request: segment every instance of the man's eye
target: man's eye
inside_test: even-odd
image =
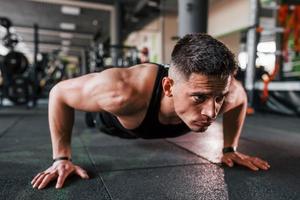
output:
[[[223,101],[225,98],[225,96],[219,96],[216,98],[216,102],[218,102],[218,103]]]
[[[203,103],[206,99],[206,97],[204,96],[195,96],[193,97],[195,102],[198,103]]]

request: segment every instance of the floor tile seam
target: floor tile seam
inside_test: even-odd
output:
[[[111,144],[102,145],[92,144],[94,145],[90,145],[89,148],[100,148],[115,147],[126,147],[135,145],[137,144],[117,144],[119,145]],[[138,145],[142,144],[143,145],[154,145],[159,143],[139,143]]]
[[[116,147],[121,146],[131,146],[135,144],[157,144],[157,142],[169,143],[164,139],[159,140],[161,141],[145,140],[146,141],[142,140],[141,143],[137,143],[131,144],[130,143],[126,144],[121,143],[117,144],[111,144],[110,146],[110,144],[103,146],[99,146],[95,144],[90,147],[104,147],[111,146],[115,147],[116,145]],[[81,137],[81,134],[76,133],[77,138],[78,137]],[[84,143],[84,139],[82,139],[83,141]],[[123,137],[122,140],[124,140]],[[130,138],[129,140],[131,140]],[[137,142],[139,142],[138,140]]]
[[[212,161],[192,151],[184,147],[179,145],[175,142],[169,141],[166,139],[167,142],[175,146],[188,152],[194,155],[195,155],[200,158],[207,161],[211,164],[213,164],[219,166],[219,163],[212,162]]]
[[[267,127],[260,126],[260,127],[253,125],[249,124],[245,124],[246,129],[247,127],[250,128],[262,129],[268,131],[274,131],[276,133],[280,133],[280,134],[285,131],[287,130],[277,128]],[[299,135],[299,133],[294,131],[290,131],[288,132],[294,135]]]
[[[208,165],[212,163],[188,163],[190,164],[185,164],[171,165],[157,166],[147,167],[143,167],[127,168],[122,169],[108,170],[101,170],[100,173],[107,173],[114,172],[131,171],[147,170],[156,169],[171,168],[186,167],[193,166],[197,166]]]
[[[256,140],[254,139],[247,138],[244,136],[239,139],[247,141],[250,142],[252,142],[257,144],[264,145],[265,147],[265,142]],[[269,144],[268,142],[267,146],[270,147],[274,147],[276,149],[287,150],[288,147],[284,148],[286,147],[281,147],[284,145],[277,146],[274,144]]]
[[[25,117],[20,117],[16,119],[15,119],[13,123],[3,131],[0,133],[0,139],[2,137],[11,129]]]
[[[267,123],[271,123],[270,124],[274,123],[274,120],[281,121],[283,120],[288,122],[289,123],[293,124],[295,122],[292,120],[299,121],[295,119],[298,119],[297,116],[291,116],[287,117],[286,115],[267,116],[269,115],[263,116],[258,116],[254,115],[252,119],[250,117],[246,119],[248,120],[246,121],[253,122],[257,120],[260,121],[258,120],[263,120]]]
[[[93,167],[97,173],[96,172],[97,176],[96,174],[97,179],[96,179],[101,185],[102,183],[110,199],[113,200],[112,196],[109,190],[108,189],[108,188],[100,174],[96,166],[96,164],[89,151],[88,150],[88,149],[81,137],[80,135],[79,138],[88,156],[88,158],[92,164]]]
[[[197,154],[190,150],[177,144],[177,143],[170,141],[167,140],[167,142],[169,142],[174,145],[191,153],[194,154],[199,157],[211,163],[212,164],[216,165],[220,167],[221,165],[222,164],[213,162],[202,156]],[[252,142],[263,145],[263,142],[261,142],[250,139],[242,137],[240,138],[243,140],[245,140],[249,142]],[[272,146],[277,149],[278,149],[278,146],[272,145],[273,144],[268,144],[269,147],[273,147]],[[285,148],[280,148],[283,149],[287,149]]]

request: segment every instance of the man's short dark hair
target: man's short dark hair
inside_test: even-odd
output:
[[[189,34],[180,39],[175,46],[172,52],[171,57],[171,67],[175,67],[176,71],[183,74],[187,79],[193,73],[197,73],[205,75],[210,75],[223,77],[227,77],[235,73],[237,66],[233,53],[221,42],[215,39],[209,35],[201,33],[195,33],[193,34]]]

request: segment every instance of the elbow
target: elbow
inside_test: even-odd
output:
[[[57,93],[58,88],[58,84],[56,84],[56,85],[52,87],[49,93],[49,98],[50,98],[56,95],[58,92]]]
[[[51,89],[49,93],[49,100],[58,99],[60,97],[61,91],[60,93],[61,88],[61,84],[59,83],[57,84],[53,87]]]
[[[240,97],[239,95],[239,100],[237,100],[241,103],[239,104],[246,105],[247,105],[248,100],[246,92],[243,90],[241,93]]]
[[[247,109],[248,103],[248,98],[246,93],[244,89],[243,89],[241,97],[241,101],[244,108],[245,106]]]
[[[64,107],[64,108],[69,107],[71,107],[66,100],[67,99],[65,95],[66,93],[65,89],[61,83],[59,83],[52,87],[49,93],[49,107],[55,107],[57,106],[61,108]]]
[[[237,104],[242,105],[246,107],[247,107],[248,101],[247,93],[246,92],[243,86],[238,82],[236,82],[236,85],[237,95],[238,93],[237,98],[238,96],[237,100]]]

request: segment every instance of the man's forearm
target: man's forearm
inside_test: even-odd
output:
[[[48,111],[49,119],[49,124],[51,135],[52,146],[53,154],[53,158],[64,156],[71,157],[71,137],[72,129],[74,121],[74,109],[65,104],[63,99],[61,97],[61,93],[57,87],[51,90],[49,98],[49,107]]]
[[[247,103],[245,100],[245,102],[234,108],[224,113],[223,118],[223,127],[224,143],[224,147],[237,147],[244,122],[246,115]]]

